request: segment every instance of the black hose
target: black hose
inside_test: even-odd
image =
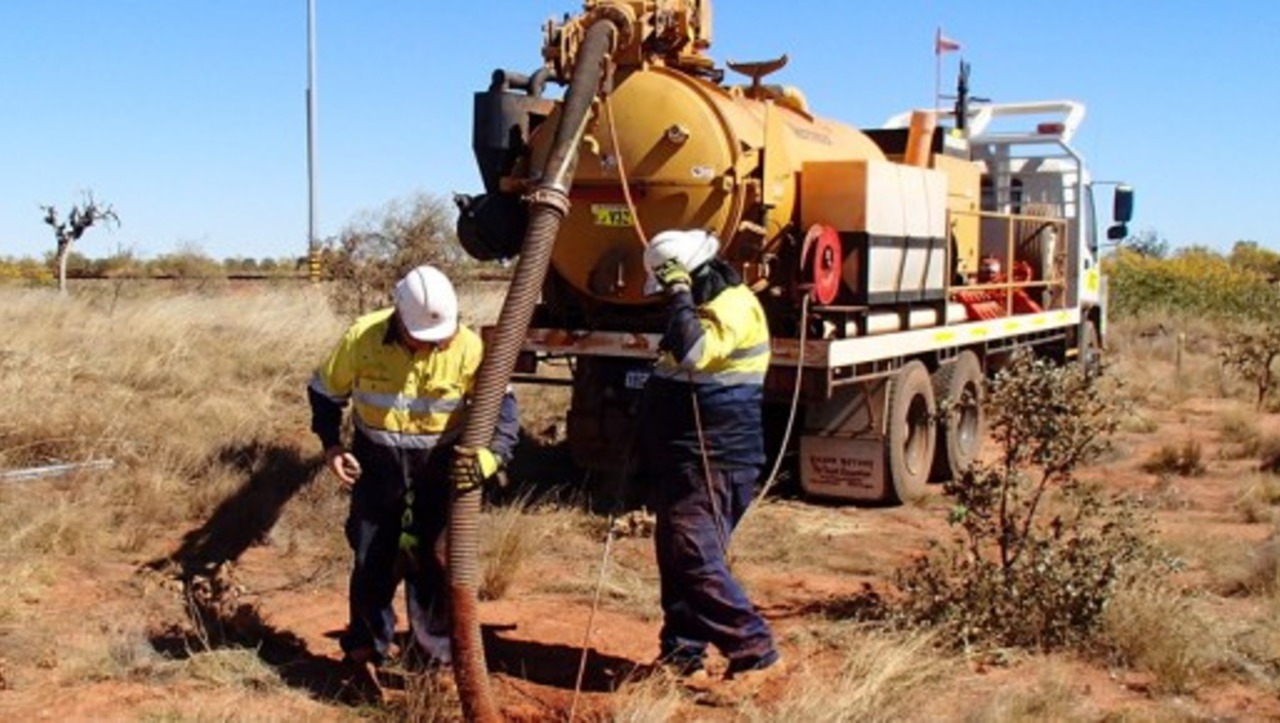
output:
[[[619,28],[608,19],[595,22],[588,30],[578,54],[549,157],[536,190],[530,195],[530,216],[519,260],[493,335],[488,341],[459,445],[466,447],[488,447],[492,441],[502,402],[544,282],[556,236],[569,207],[568,192],[580,145],[604,72],[604,60],[611,50]],[[500,716],[490,690],[478,617],[480,489],[473,489],[454,495],[449,518],[449,561],[454,671],[465,719],[473,721],[500,721]]]

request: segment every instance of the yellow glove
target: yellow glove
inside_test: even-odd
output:
[[[501,461],[494,452],[485,447],[471,448],[458,446],[455,450],[450,472],[450,478],[456,490],[460,492],[467,492],[477,488],[498,473],[501,467]]]
[[[679,260],[672,258],[659,265],[654,271],[654,275],[663,288],[669,290],[682,285],[687,288],[691,286],[692,282],[690,273]]]

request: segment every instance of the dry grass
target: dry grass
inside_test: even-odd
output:
[[[678,715],[684,709],[685,701],[675,680],[664,676],[651,676],[625,684],[615,695],[610,706],[609,719],[612,723],[666,723],[673,720],[679,720]]]
[[[1158,475],[1175,475],[1183,477],[1201,477],[1206,471],[1201,444],[1194,440],[1187,440],[1180,444],[1166,444],[1151,454],[1140,466],[1143,471]]]
[[[482,524],[486,532],[482,541],[481,557],[482,573],[478,596],[483,600],[494,600],[503,598],[527,561],[538,552],[550,532],[547,518],[530,509],[528,496],[522,496],[507,505],[486,510]]]
[[[1151,673],[1155,678],[1154,688],[1161,692],[1178,694],[1192,691],[1205,682],[1211,671],[1225,656],[1223,642],[1214,633],[1213,627],[1195,611],[1190,601],[1167,585],[1155,580],[1142,580],[1130,584],[1119,590],[1108,606],[1103,616],[1102,642],[1114,659],[1121,664]]]
[[[243,648],[225,648],[196,653],[182,662],[182,673],[194,680],[220,688],[238,688],[251,690],[255,692],[282,692],[284,685],[276,671],[264,662],[255,651]]]
[[[154,678],[173,679],[181,674],[186,661],[170,661],[163,658],[152,646],[141,621],[135,620],[108,626],[99,635],[81,635],[78,640],[79,646],[65,640],[59,647],[59,670],[64,684],[69,685],[84,681],[93,682]]]
[[[1280,537],[1274,535],[1252,550],[1244,569],[1244,573],[1237,582],[1237,590],[1251,596],[1262,596],[1280,600]]]
[[[764,708],[747,701],[741,708],[741,719],[749,721],[812,721],[816,723],[842,723],[848,721],[897,721],[909,719],[931,695],[952,664],[935,651],[932,637],[926,633],[903,636],[863,632],[850,629],[838,635],[842,639],[838,649],[844,653],[834,674],[828,675],[805,669],[810,663],[801,661],[799,670],[789,677],[786,691],[776,703]]]
[[[560,568],[559,575],[535,582],[534,590],[543,593],[574,596],[588,602],[594,598],[598,584],[601,608],[628,613],[643,621],[655,621],[661,613],[659,599],[659,581],[650,546],[622,545],[615,542],[602,579],[598,577],[603,541],[594,549],[592,558],[582,557]]]
[[[603,578],[600,578],[600,563],[609,529],[609,518],[585,512],[581,507],[559,505],[534,505],[525,516],[512,521],[517,525],[531,526],[534,539],[549,543],[535,546],[537,551],[524,561],[525,566],[539,570],[554,569],[554,574],[540,575],[529,581],[529,591],[541,594],[574,596],[588,602],[594,598],[598,584],[602,608],[626,612],[644,620],[652,620],[660,613],[657,571],[653,556],[652,541],[646,538],[629,538],[614,534]]]
[[[1120,419],[1118,431],[1133,434],[1151,434],[1159,430],[1159,423],[1147,415],[1132,412],[1123,415]]]
[[[730,561],[777,569],[820,569],[838,572],[854,572],[860,561],[845,559],[833,552],[835,540],[859,532],[860,526],[854,518],[834,514],[829,510],[785,501],[765,500],[752,505],[733,536]]]
[[[253,649],[213,648],[171,661],[155,652],[142,619],[96,622],[71,643],[32,626],[49,602],[52,569],[73,570],[90,560],[132,564],[165,553],[259,477],[275,451],[314,456],[318,446],[307,430],[305,380],[345,326],[309,288],[237,296],[210,288],[198,293],[58,296],[0,287],[0,389],[11,404],[0,426],[0,469],[102,458],[115,459],[113,470],[0,486],[0,657],[24,669],[1,680],[26,682],[45,674],[72,691],[93,680],[183,691],[144,703],[125,715],[168,720],[233,720],[256,714],[279,718],[369,716],[421,720],[457,720],[457,698],[437,680],[407,677],[403,705],[374,711],[303,699]],[[805,618],[803,625],[779,624],[780,640],[795,671],[780,700],[743,701],[725,713],[746,720],[910,720],[960,679],[955,662],[934,651],[927,636],[896,637]],[[591,599],[608,522],[568,506],[528,505],[527,501],[486,511],[484,596],[548,593]],[[735,559],[747,580],[763,571],[884,574],[883,556],[859,554],[864,545],[905,546],[903,539],[859,538],[870,516],[891,513],[785,503],[759,505],[736,536]],[[1214,635],[1194,602],[1164,589],[1134,589],[1115,606],[1107,637],[1116,658],[1159,679],[1158,691],[1202,690],[1224,657],[1224,634]],[[325,476],[291,494],[281,516],[253,544],[271,544],[272,585],[307,587],[339,601],[349,558],[341,528],[347,502]],[[1186,548],[1221,591],[1247,595],[1229,602],[1271,610],[1235,627],[1230,644],[1268,690],[1280,692],[1279,566],[1274,545],[1253,549],[1241,541],[1196,537]],[[1113,359],[1129,371],[1131,396],[1150,405],[1125,426],[1133,434],[1154,431],[1152,409],[1194,396],[1248,395],[1216,371],[1214,330],[1179,322],[1188,339],[1181,377],[1175,373],[1171,332],[1112,328]],[[660,611],[651,540],[615,539],[604,581],[602,605],[654,627]],[[1070,682],[1048,676],[1031,687],[999,690],[971,721],[1072,720],[1082,713],[1070,705]],[[667,680],[630,684],[608,701],[611,721],[700,720],[705,716]],[[1235,411],[1217,421],[1222,440],[1246,458],[1268,448],[1264,416]],[[1280,478],[1260,474],[1245,480],[1237,513],[1260,522],[1272,518],[1280,496]],[[561,438],[566,389],[524,394],[534,431]],[[1179,509],[1195,483],[1177,479],[1161,509]],[[497,305],[463,305],[473,322],[491,321]],[[1139,720],[1110,710],[1111,720]],[[1170,703],[1164,710],[1175,720],[1180,710]],[[98,589],[103,599],[120,591]]]
[[[385,706],[378,718],[390,721],[412,721],[416,723],[442,723],[462,720],[462,711],[457,692],[448,671],[430,671],[423,673],[405,673],[403,695]]]
[[[1221,438],[1224,443],[1238,445],[1243,448],[1256,447],[1260,436],[1260,423],[1261,415],[1255,410],[1245,407],[1237,407],[1224,412],[1217,418],[1216,423]]]
[[[1280,505],[1280,477],[1269,473],[1261,474],[1248,475],[1241,483],[1242,491],[1234,506],[1245,522],[1253,524],[1272,522],[1276,517],[1276,507]]]
[[[203,518],[245,480],[245,474],[222,460],[221,453],[292,432],[305,424],[304,386],[311,369],[342,327],[311,294],[298,292],[209,297],[189,295],[102,300],[76,296],[65,298],[44,291],[1,288],[0,324],[10,331],[0,343],[0,393],[11,401],[9,418],[23,423],[0,425],[0,467],[10,468],[108,458],[116,461],[113,469],[57,479],[19,483],[32,494],[4,506],[0,549],[75,555],[106,550],[141,552],[186,520]]]
[[[1110,324],[1107,340],[1108,357],[1114,361],[1112,372],[1128,381],[1126,394],[1129,400],[1152,409],[1174,409],[1194,395],[1247,398],[1247,390],[1224,373],[1216,357],[1221,330],[1205,320],[1181,318],[1160,315],[1143,318],[1118,320]],[[1179,346],[1183,351],[1179,368]]]
[[[38,606],[51,581],[49,570],[37,560],[29,558],[20,558],[4,554],[0,559],[0,578],[4,583],[0,588],[0,634],[8,627],[18,625],[38,612]]]
[[[1259,619],[1235,636],[1234,645],[1242,659],[1246,675],[1260,682],[1275,694],[1280,695],[1280,599],[1271,599],[1263,609]]]
[[[1058,721],[1069,723],[1097,720],[1097,712],[1082,708],[1078,691],[1074,689],[1069,680],[1057,675],[1043,674],[1032,688],[1025,690],[1014,690],[996,693],[983,709],[974,712],[965,719],[968,723],[1019,723],[1035,721]]]

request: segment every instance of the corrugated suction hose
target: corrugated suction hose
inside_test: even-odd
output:
[[[471,405],[459,444],[471,448],[491,445],[502,402],[544,282],[554,243],[561,223],[569,209],[568,190],[592,104],[600,88],[606,56],[611,52],[618,30],[613,21],[604,18],[591,25],[583,39],[563,106],[553,145],[538,188],[530,196],[529,221],[515,273],[498,320],[495,334],[487,341],[485,357],[479,369]],[[449,563],[454,671],[465,718],[470,721],[501,721],[490,689],[478,616],[480,489],[474,489],[454,494],[449,517]]]

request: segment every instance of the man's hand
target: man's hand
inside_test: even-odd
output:
[[[455,450],[450,473],[450,479],[458,492],[468,492],[481,486],[498,472],[501,467],[501,461],[494,452],[484,447],[474,448],[458,446]]]
[[[688,290],[692,284],[691,274],[679,260],[672,258],[659,265],[654,271],[654,275],[663,288],[670,292]]]
[[[335,446],[325,449],[325,465],[337,477],[344,488],[351,488],[362,473],[361,467],[355,456],[340,446]]]

